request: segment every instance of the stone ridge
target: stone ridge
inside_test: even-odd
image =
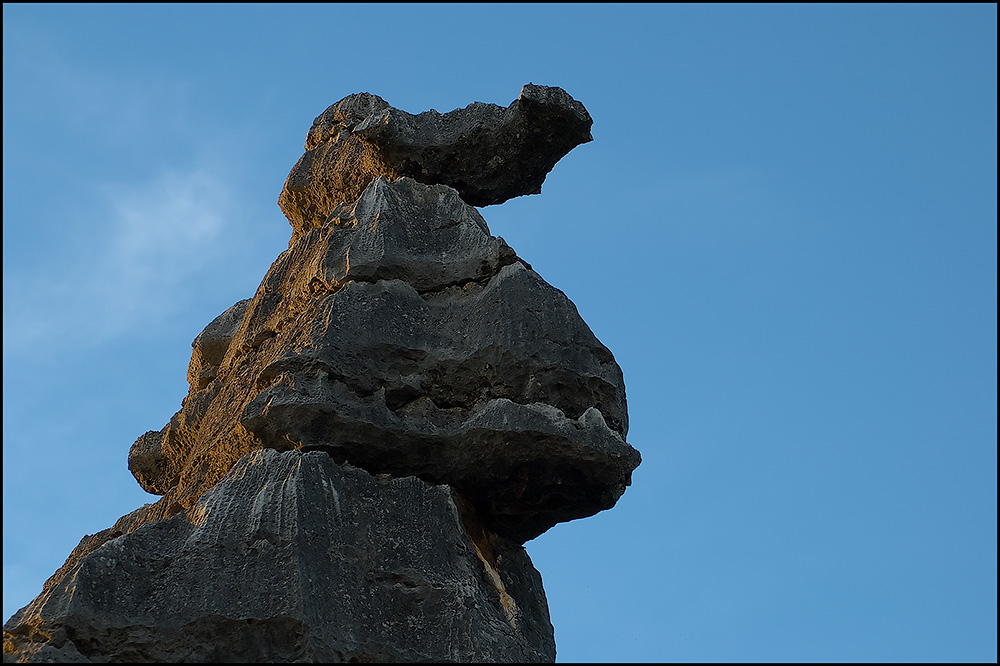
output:
[[[443,184],[454,188],[465,202],[476,207],[497,204],[517,196],[540,193],[543,181],[556,162],[578,145],[592,140],[590,129],[593,121],[583,105],[560,88],[528,84],[508,107],[477,102],[444,114],[432,110],[415,115],[392,107],[380,97],[365,92],[348,96],[330,107],[314,121],[305,141],[306,152],[289,174],[278,202],[293,228],[293,238],[323,224],[338,204],[354,202],[371,180],[380,175],[392,180],[406,175],[424,184]]]

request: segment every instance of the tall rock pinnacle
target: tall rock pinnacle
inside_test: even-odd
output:
[[[188,373],[189,393],[167,426],[138,437],[128,454],[129,468],[142,488],[162,498],[121,518],[112,528],[84,538],[34,601],[14,615],[4,627],[4,661],[553,661],[556,649],[540,577],[521,545],[554,525],[615,506],[641,457],[626,441],[628,423],[623,375],[611,352],[599,342],[563,293],[549,285],[500,238],[492,235],[476,207],[539,191],[547,172],[572,148],[591,139],[588,111],[561,89],[528,85],[508,108],[478,103],[447,113],[406,114],[367,92],[348,96],[319,115],[308,132],[304,154],[289,175],[278,201],[294,230],[288,248],[272,265],[253,298],[238,302],[217,317],[195,338]]]

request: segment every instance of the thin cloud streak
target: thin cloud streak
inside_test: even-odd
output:
[[[78,345],[91,346],[106,343],[138,328],[156,324],[175,312],[184,295],[199,290],[199,278],[213,263],[237,252],[244,243],[227,241],[226,235],[236,217],[234,190],[213,157],[204,126],[186,121],[193,99],[185,80],[157,73],[138,81],[85,66],[69,46],[30,24],[17,33],[5,34],[5,70],[18,68],[18,84],[32,94],[11,99],[11,115],[18,104],[66,109],[55,132],[65,131],[84,156],[89,149],[95,161],[91,169],[69,168],[51,199],[31,212],[32,219],[17,219],[18,211],[5,216],[12,227],[69,230],[67,235],[40,234],[33,236],[5,229],[3,328],[4,359],[43,349],[48,355]],[[173,168],[134,178],[144,166],[149,149],[179,148],[180,159],[173,158]],[[83,205],[59,198],[72,191],[96,194],[96,203]],[[5,187],[19,188],[17,165],[8,165],[5,151]],[[38,128],[6,126],[8,110],[5,106],[5,134],[19,140]],[[40,169],[66,166],[43,155]],[[112,165],[97,162],[106,153],[119,156]],[[38,117],[20,108],[18,118]],[[195,156],[183,154],[189,140]],[[71,225],[56,217],[74,216]],[[171,146],[159,145],[168,137]],[[214,136],[215,144],[227,138]]]
[[[46,264],[5,271],[4,355],[19,354],[56,343],[92,345],[109,341],[139,327],[155,324],[170,315],[182,302],[183,294],[198,288],[199,275],[232,252],[225,238],[236,215],[229,189],[218,175],[203,165],[184,173],[169,171],[131,188],[117,183],[103,188],[104,204],[87,215],[96,241],[93,254],[79,252],[67,245],[54,248]]]

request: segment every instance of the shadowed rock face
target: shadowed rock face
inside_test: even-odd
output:
[[[557,161],[578,145],[592,140],[590,129],[593,121],[582,104],[559,88],[527,84],[508,108],[478,102],[445,114],[433,110],[415,115],[394,108],[379,97],[365,93],[352,95],[329,107],[314,123],[307,136],[304,155],[290,173],[278,201],[293,227],[295,236],[322,224],[338,204],[354,202],[371,179],[381,175],[393,180],[404,175],[424,184],[444,184],[454,188],[465,202],[476,207],[498,204],[514,197],[540,193],[542,183]]]
[[[490,229],[470,201],[491,202],[536,191],[556,160],[590,135],[587,111],[562,90],[529,85],[508,109],[479,103],[450,113],[404,114],[369,93],[349,96],[318,117],[307,135],[306,154],[288,177],[280,202],[293,225],[293,238],[268,271],[255,295],[220,314],[195,338],[188,373],[189,393],[166,427],[140,436],[129,451],[128,466],[143,489],[163,497],[121,518],[111,529],[85,537],[32,603],[5,624],[5,661],[79,660],[250,661],[438,660],[521,661],[554,660],[554,646],[541,582],[521,545],[556,524],[612,508],[629,484],[640,454],[627,443],[628,422],[623,374],[610,351],[597,340],[566,296],[546,282]]]
[[[30,623],[21,622],[4,639],[33,661],[227,662],[482,661],[529,662],[554,661],[554,643],[540,578],[522,548],[502,539],[470,538],[460,498],[447,486],[428,484],[415,478],[375,477],[348,465],[338,465],[324,453],[277,452],[266,448],[247,455],[187,513],[147,524],[102,546],[81,559],[72,574],[72,595],[53,589],[14,616],[8,625],[30,616],[45,617],[44,631],[57,638],[43,642],[32,640]]]

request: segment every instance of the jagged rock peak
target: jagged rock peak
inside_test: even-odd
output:
[[[376,94],[360,93],[343,98],[315,119],[305,141],[306,152],[289,174],[278,202],[293,228],[293,239],[313,227],[321,226],[339,204],[354,202],[371,180],[380,175],[392,180],[406,175],[424,184],[445,184],[455,189],[466,203],[475,206],[498,204],[511,198],[540,192],[543,181],[556,162],[578,145],[593,140],[590,131],[593,122],[585,107],[560,88],[528,84],[508,107],[477,102],[444,114],[431,110],[416,115],[394,108]]]

